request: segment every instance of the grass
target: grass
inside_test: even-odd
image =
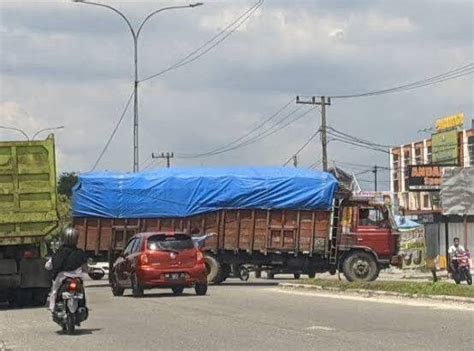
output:
[[[459,285],[443,282],[438,282],[434,283],[430,282],[411,282],[389,281],[359,282],[353,282],[325,279],[300,279],[297,283],[320,286],[324,288],[337,288],[343,291],[351,289],[356,289],[375,290],[393,292],[414,295],[435,295],[454,296],[474,298],[474,287],[463,284],[465,285]]]

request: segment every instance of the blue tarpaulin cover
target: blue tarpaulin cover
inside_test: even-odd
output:
[[[312,170],[278,167],[280,168],[175,168],[136,173],[115,173],[105,172],[80,174],[73,190],[72,211],[74,217],[131,218],[152,218],[185,217],[223,209],[278,209],[327,210],[331,208],[332,200],[337,187],[336,179],[330,174]]]

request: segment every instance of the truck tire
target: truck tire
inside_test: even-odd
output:
[[[351,282],[356,281],[371,281],[375,280],[378,276],[379,272],[379,268],[374,256],[366,252],[361,251],[357,251],[350,254],[343,262],[342,267],[343,273],[347,280]]]
[[[206,254],[205,259],[205,264],[207,271],[207,277],[208,283],[213,283],[218,280],[219,276],[221,272],[221,265],[219,261],[214,257]]]
[[[35,288],[33,291],[33,304],[38,307],[45,306],[47,301],[48,295],[50,290],[47,288]]]
[[[88,275],[92,280],[100,280],[105,276],[105,272],[104,271],[100,271],[96,270],[96,271],[89,272]]]

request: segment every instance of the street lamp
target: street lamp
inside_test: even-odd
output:
[[[37,135],[43,132],[48,131],[64,129],[66,127],[62,126],[57,126],[59,127],[55,127],[45,128],[40,130],[34,133],[31,139],[32,140],[34,140]]]
[[[121,12],[117,9],[109,5],[89,1],[79,0],[72,0],[73,2],[102,7],[111,10],[120,16],[126,23],[133,37],[134,49],[134,116],[133,139],[133,171],[136,172],[139,170],[139,149],[138,126],[138,82],[139,84],[138,75],[138,39],[143,28],[146,22],[157,13],[167,10],[189,8],[193,8],[204,4],[201,2],[187,5],[163,7],[148,14],[138,27],[136,30],[131,24],[128,18]]]
[[[28,135],[27,134],[27,133],[22,130],[18,128],[13,127],[1,126],[0,125],[0,129],[10,130],[19,132],[19,133],[23,134],[28,141],[30,140]]]
[[[64,126],[62,126],[46,128],[39,130],[33,134],[33,136],[31,139],[29,136],[26,132],[21,129],[13,127],[1,126],[0,125],[0,129],[2,129],[16,131],[22,134],[27,140],[28,141],[33,141],[37,135],[41,133],[46,131],[55,130],[64,129]]]

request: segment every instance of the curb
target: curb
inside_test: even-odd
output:
[[[468,303],[474,304],[474,298],[464,297],[460,297],[441,295],[423,295],[404,293],[399,293],[387,291],[374,290],[360,289],[342,289],[334,287],[325,287],[317,285],[302,284],[288,283],[279,283],[278,286],[283,289],[308,290],[314,290],[321,291],[343,293],[353,295],[361,295],[367,297],[382,296],[401,297],[406,298],[429,299],[439,301],[455,302]]]

